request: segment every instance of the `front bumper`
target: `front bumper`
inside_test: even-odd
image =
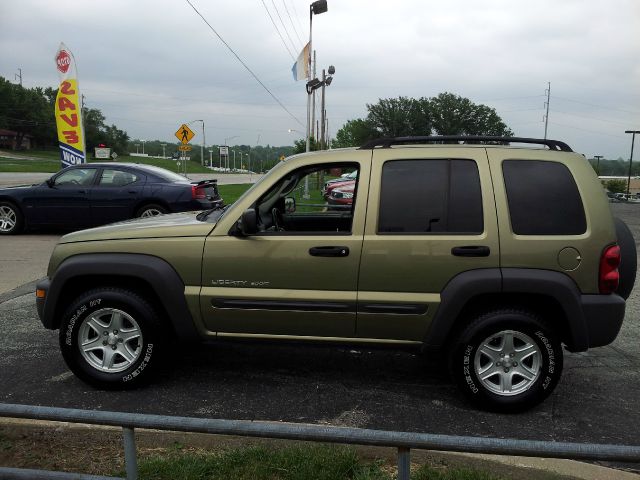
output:
[[[54,327],[45,323],[45,316],[44,316],[46,300],[50,289],[50,282],[49,278],[45,278],[37,283],[36,288],[36,302],[37,312],[40,319],[44,326],[49,329],[53,329]]]

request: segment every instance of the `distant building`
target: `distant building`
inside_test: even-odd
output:
[[[0,148],[3,148],[13,150],[32,149],[32,135],[24,134],[20,145],[17,145],[17,139],[20,133],[13,131],[4,129],[0,129]]]

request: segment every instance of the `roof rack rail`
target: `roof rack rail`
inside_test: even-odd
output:
[[[445,135],[441,136],[419,136],[393,137],[381,138],[369,141],[362,145],[359,149],[385,148],[389,148],[393,145],[398,145],[410,143],[440,143],[444,144],[452,142],[472,143],[484,143],[488,142],[500,144],[520,143],[531,144],[545,145],[551,150],[570,152],[574,152],[566,143],[557,140],[528,138],[518,137],[459,135]]]

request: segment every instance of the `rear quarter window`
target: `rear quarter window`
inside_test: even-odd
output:
[[[528,160],[505,160],[502,166],[511,223],[513,233],[520,235],[579,235],[586,232],[586,219],[583,203],[575,181],[569,169],[561,163],[548,161]]]

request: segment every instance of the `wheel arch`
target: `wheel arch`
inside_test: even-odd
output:
[[[453,278],[442,291],[440,305],[435,315],[424,341],[426,348],[431,349],[447,347],[456,336],[463,330],[470,320],[492,309],[505,307],[528,310],[544,318],[551,318],[551,326],[556,328],[561,340],[573,351],[585,351],[589,344],[588,333],[582,308],[579,290],[571,278],[559,272],[530,269],[496,269],[475,270],[463,273]]]
[[[82,254],[70,257],[61,263],[50,281],[41,316],[43,325],[51,330],[59,328],[62,313],[69,304],[84,291],[102,287],[114,287],[128,289],[145,298],[156,307],[163,320],[183,342],[193,342],[200,339],[184,295],[185,285],[173,267],[161,258],[142,254],[105,254]]]
[[[168,202],[165,200],[157,198],[145,198],[137,202],[132,211],[132,216],[136,216],[140,209],[148,205],[157,205],[167,209],[168,213],[173,211]]]

